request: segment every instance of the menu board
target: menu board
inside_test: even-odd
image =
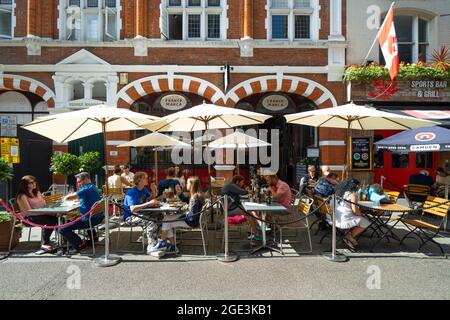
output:
[[[297,163],[296,168],[296,181],[298,184],[303,176],[304,178],[307,174],[307,166],[305,164]]]
[[[373,159],[371,139],[372,138],[368,137],[366,138],[352,138],[351,149],[351,164],[350,166],[352,171],[372,171],[372,165]]]

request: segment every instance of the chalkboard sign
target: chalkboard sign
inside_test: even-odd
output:
[[[371,137],[365,138],[352,138],[351,149],[351,167],[350,165],[352,171],[372,171],[372,162],[373,157],[372,150]]]
[[[298,184],[303,176],[304,178],[307,174],[307,165],[303,164],[297,163],[296,168],[296,181]]]

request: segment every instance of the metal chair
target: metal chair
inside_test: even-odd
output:
[[[400,244],[407,238],[412,238],[410,235],[414,234],[419,239],[421,243],[416,250],[420,250],[428,241],[438,246],[443,256],[445,253],[441,245],[433,239],[439,234],[441,227],[442,227],[450,209],[450,204],[447,199],[429,196],[423,205],[422,214],[419,219],[413,219],[403,218],[399,220],[408,228],[409,232],[401,239]],[[437,225],[431,222],[425,221],[424,217],[425,213],[441,221]],[[431,235],[427,233],[431,231]]]
[[[293,213],[285,216],[275,216],[275,222],[292,221],[292,223],[286,224],[282,224],[277,228],[279,232],[280,237],[279,242],[280,249],[282,254],[284,255],[283,246],[283,229],[295,229],[297,230],[302,229],[306,229],[308,235],[309,245],[309,250],[304,252],[298,252],[301,253],[312,253],[312,243],[309,225],[308,217],[306,217],[305,222],[300,221],[296,221],[309,214],[313,201],[314,200],[306,197],[299,197],[294,200],[294,208]],[[289,243],[300,243],[303,241],[289,241]],[[276,235],[276,229],[274,233]]]
[[[405,198],[408,200],[410,207],[415,209],[416,208],[422,205],[430,194],[430,187],[426,185],[412,184],[408,184],[406,187],[404,194],[405,194]]]
[[[204,256],[208,255],[207,254],[206,243],[205,238],[207,241],[208,237],[208,222],[210,221],[212,212],[214,208],[211,204],[205,204],[202,209],[202,211],[198,214],[200,214],[199,221],[199,226],[196,228],[176,228],[174,231],[174,239],[176,244],[177,242],[177,235],[176,237],[177,232],[199,232],[201,233]],[[179,238],[180,240],[180,244],[181,242],[181,234]]]
[[[388,197],[390,201],[395,204],[396,203],[397,203],[400,193],[399,191],[384,190],[384,192]]]

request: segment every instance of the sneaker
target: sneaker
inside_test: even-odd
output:
[[[165,251],[167,247],[167,245],[166,241],[162,240],[158,240],[158,242],[152,247],[149,248],[151,249],[146,251],[150,252]]]
[[[263,239],[261,235],[259,235],[251,234],[248,238],[248,240],[262,241]]]
[[[177,249],[176,245],[172,244],[173,245],[170,245],[167,249],[165,253],[168,254],[173,254],[177,255],[179,252],[178,247]]]
[[[164,256],[166,253],[166,251],[160,250],[161,251],[157,251],[149,252],[148,254],[154,257],[160,258]]]

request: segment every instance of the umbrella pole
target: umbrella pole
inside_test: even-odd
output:
[[[336,196],[337,195],[333,194],[332,199],[333,204],[332,217],[332,251],[330,252],[323,252],[322,257],[329,261],[336,262],[345,262],[348,260],[347,256],[336,251]]]
[[[155,146],[154,151],[154,156],[155,172],[155,183],[157,187],[159,181],[158,180],[158,158],[157,149]]]
[[[94,265],[98,267],[106,267],[113,266],[121,262],[121,258],[116,256],[110,256],[109,253],[109,205],[108,201],[109,191],[109,187],[107,181],[108,169],[107,160],[106,137],[106,122],[102,122],[103,141],[104,145],[105,161],[105,185],[106,195],[104,195],[104,203],[105,225],[105,252],[104,256],[102,256],[94,260]]]

